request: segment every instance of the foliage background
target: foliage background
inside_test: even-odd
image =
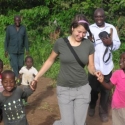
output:
[[[61,37],[68,35],[69,27],[71,20],[74,16],[74,15],[78,13],[82,13],[87,17],[90,22],[90,24],[94,22],[93,19],[93,13],[96,8],[100,8],[100,7],[104,8],[107,17],[106,22],[111,23],[116,27],[122,44],[119,50],[113,53],[114,57],[113,59],[115,63],[115,69],[118,68],[119,55],[124,51],[125,51],[125,16],[124,18],[125,12],[124,10],[125,6],[125,0],[73,0],[67,1],[69,0],[0,0],[0,25],[1,23],[0,30],[0,52],[1,58],[6,66],[9,66],[9,63],[8,58],[4,58],[4,40],[6,27],[10,24],[13,24],[13,19],[14,15],[21,15],[22,19],[22,24],[23,24],[27,27],[27,31],[30,45],[30,55],[33,56],[34,60],[34,66],[39,70],[41,66],[45,61],[51,52],[53,45],[53,44],[56,39],[56,38]],[[51,68],[45,75],[46,76],[55,79],[57,76],[59,68],[59,66],[58,57],[56,61],[54,64]],[[55,32],[58,28],[60,32],[56,37],[57,32]]]

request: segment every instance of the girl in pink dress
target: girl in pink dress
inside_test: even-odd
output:
[[[112,101],[112,117],[113,125],[125,125],[125,52],[121,54],[119,62],[120,68],[121,69],[117,70],[113,73],[111,79],[110,77],[110,82],[109,84],[104,81],[104,77],[102,74],[102,77],[98,78],[98,79],[103,86],[108,89],[112,89],[113,87],[114,86],[115,86],[115,90],[113,94]]]

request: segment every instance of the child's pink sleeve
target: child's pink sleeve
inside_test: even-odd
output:
[[[118,72],[116,70],[112,75],[110,79],[111,83],[115,85],[117,84],[118,74]]]

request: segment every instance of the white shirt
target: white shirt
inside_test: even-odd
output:
[[[22,80],[21,84],[24,85],[29,85],[34,78],[34,75],[37,75],[38,71],[36,70],[37,69],[32,66],[30,69],[25,68],[27,67],[25,66],[23,66],[19,72],[19,74],[22,74]]]
[[[94,42],[95,48],[94,61],[96,70],[100,70],[101,71],[103,75],[107,75],[111,72],[114,67],[113,61],[112,58],[111,47],[109,47],[108,52],[107,52],[105,57],[104,60],[107,60],[109,56],[109,53],[111,53],[111,57],[108,62],[105,63],[103,60],[103,56],[106,48],[103,43],[100,39],[98,35],[99,35],[100,32],[105,31],[109,33],[110,35],[110,31],[111,27],[113,29],[113,33],[112,38],[113,44],[112,51],[114,51],[118,49],[119,49],[119,48],[121,44],[120,40],[118,36],[116,28],[112,25],[107,23],[104,24],[106,25],[102,28],[99,28],[96,24],[95,22],[94,24],[90,25],[90,32],[91,30],[93,37],[94,35],[94,39],[95,43]]]

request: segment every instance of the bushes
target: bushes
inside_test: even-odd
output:
[[[85,0],[87,1],[79,0],[72,0],[68,1],[64,0],[43,0],[45,1],[37,0],[29,0],[25,1],[21,0],[15,0],[14,6],[11,1],[12,0],[5,0],[0,3],[2,5],[6,3],[6,7],[8,4],[8,8],[5,9],[5,6],[1,6],[0,24],[1,24],[0,31],[0,54],[5,64],[9,64],[9,63],[8,59],[4,58],[4,52],[3,45],[5,34],[5,32],[6,26],[13,23],[13,19],[14,15],[21,15],[22,17],[22,22],[27,28],[30,47],[30,55],[33,56],[34,60],[35,66],[38,70],[45,61],[51,52],[53,46],[52,42],[53,43],[57,37],[63,37],[68,35],[69,27],[71,20],[77,12],[78,13],[84,13],[87,17],[91,24],[92,22],[93,24],[93,13],[95,9],[99,7],[103,7],[105,9],[107,17],[107,21],[112,24],[117,25],[118,32],[121,40],[122,41],[122,45],[119,50],[113,53],[114,56],[115,68],[118,67],[118,62],[119,56],[121,52],[125,51],[125,47],[124,43],[125,41],[125,37],[124,28],[125,30],[124,21],[124,10],[125,4],[124,0],[109,0],[111,1],[105,0],[96,0],[92,2],[91,0]],[[58,58],[55,63],[50,70],[45,75],[52,78],[56,78],[59,69],[59,65]],[[52,35],[54,34],[56,29],[60,28],[60,33],[56,36]],[[56,38],[51,38],[54,36]],[[108,2],[108,7],[107,5]]]

